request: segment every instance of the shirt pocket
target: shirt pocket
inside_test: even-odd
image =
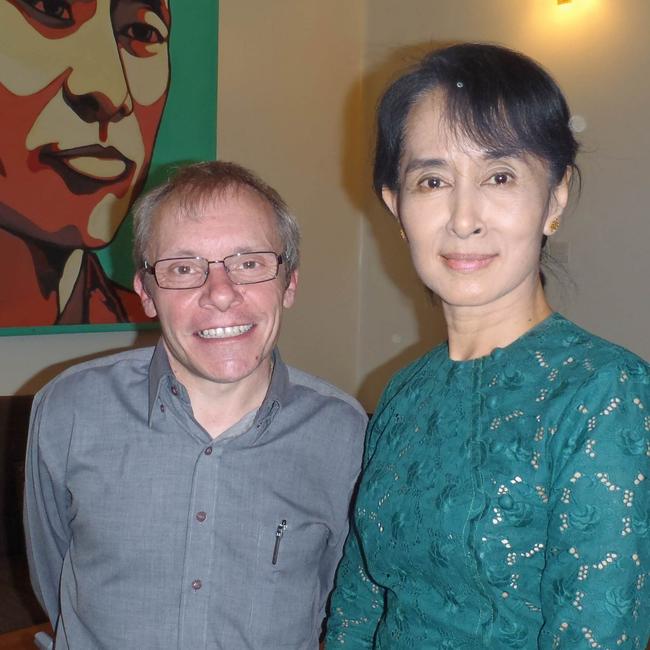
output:
[[[326,548],[329,531],[326,525],[320,522],[300,520],[288,514],[279,516],[274,520],[269,519],[260,526],[259,537],[258,572],[260,585],[255,596],[252,613],[252,623],[260,632],[268,647],[284,647],[303,648],[318,633],[321,623],[319,615],[321,587],[320,583],[321,561]]]

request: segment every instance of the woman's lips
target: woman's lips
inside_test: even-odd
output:
[[[39,150],[39,162],[50,167],[59,174],[72,192],[79,194],[88,194],[110,185],[119,183],[131,175],[135,167],[135,163],[124,156],[114,147],[104,147],[100,145],[89,145],[61,150],[55,145],[48,145]]]
[[[447,267],[454,271],[468,273],[482,269],[488,266],[497,256],[496,254],[459,254],[452,253],[440,255]]]

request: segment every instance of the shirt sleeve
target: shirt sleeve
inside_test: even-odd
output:
[[[365,648],[372,648],[376,629],[384,609],[384,590],[371,579],[367,572],[357,529],[354,524],[354,507],[352,513],[350,531],[344,547],[343,557],[337,571],[335,585],[330,605],[330,613],[327,624],[326,648],[344,647],[348,649]],[[373,418],[368,431],[363,466],[364,470],[373,447],[374,434],[380,427],[382,418]]]
[[[346,447],[347,457],[346,471],[335,482],[344,487],[341,492],[341,501],[336,503],[335,516],[338,524],[329,538],[319,565],[319,581],[321,585],[321,597],[320,601],[323,605],[320,620],[324,618],[324,611],[327,598],[331,592],[335,573],[343,552],[343,548],[349,529],[349,520],[348,516],[352,494],[360,471],[364,435],[367,424],[367,417],[358,417],[357,423],[353,428],[350,438],[352,443]]]
[[[647,366],[639,362],[600,370],[577,394],[558,429],[554,452],[555,466],[549,501],[549,526],[546,552],[547,562],[542,576],[541,597],[544,624],[540,637],[539,650],[579,648],[645,648],[650,632],[650,591],[647,578],[650,567],[648,478],[650,471],[650,378]]]
[[[61,440],[61,434],[65,429],[64,424],[54,414],[48,414],[47,397],[40,392],[35,398],[31,413],[25,470],[24,520],[30,576],[35,594],[48,615],[51,624],[55,627],[59,614],[59,585],[63,562],[70,539],[67,513],[68,497],[64,481],[68,442]]]

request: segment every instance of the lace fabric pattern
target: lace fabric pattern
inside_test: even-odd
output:
[[[556,313],[509,346],[477,360],[453,362],[443,344],[397,374],[387,387],[368,432],[364,468],[353,513],[353,526],[338,573],[328,626],[327,648],[440,649],[644,649],[650,633],[650,520],[648,490],[650,471],[650,366],[631,353],[586,332]]]

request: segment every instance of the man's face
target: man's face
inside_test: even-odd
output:
[[[248,385],[254,390],[266,384],[271,368],[271,354],[279,334],[283,309],[293,305],[297,282],[297,272],[292,273],[288,283],[282,264],[276,279],[256,284],[235,285],[230,281],[222,264],[211,264],[207,281],[203,286],[195,289],[172,290],[159,288],[152,276],[136,276],[135,286],[148,316],[160,319],[164,342],[174,374],[189,389],[214,383]],[[180,216],[173,206],[165,207],[157,217],[151,243],[147,251],[147,259],[151,263],[163,258],[197,256],[213,261],[240,252],[271,251],[282,253],[282,247],[272,206],[248,189],[241,189],[220,195],[207,202],[192,215]]]
[[[169,78],[168,43],[170,19],[167,1],[113,0],[0,0],[0,113],[6,121],[0,129],[0,226],[41,241],[67,247],[100,247],[111,240],[147,170],[166,97]]]

